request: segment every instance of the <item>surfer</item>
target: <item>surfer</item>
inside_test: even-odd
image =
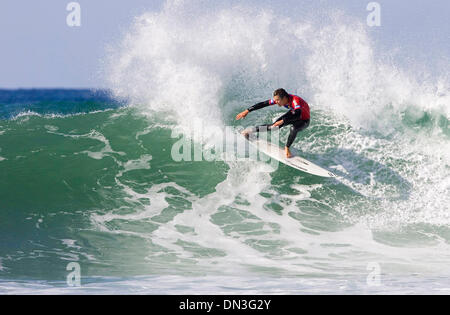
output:
[[[249,112],[263,108],[272,105],[276,104],[280,107],[283,106],[289,109],[289,111],[277,119],[274,123],[261,125],[255,127],[250,130],[245,130],[241,133],[248,139],[250,133],[270,130],[277,127],[281,128],[288,125],[291,125],[290,133],[285,147],[286,158],[293,157],[289,149],[296,137],[297,133],[308,127],[310,122],[310,111],[308,103],[298,96],[287,93],[284,89],[280,88],[273,92],[273,98],[256,104],[250,107],[236,116],[236,121],[245,118]]]

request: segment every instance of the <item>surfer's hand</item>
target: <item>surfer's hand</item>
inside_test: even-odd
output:
[[[246,117],[248,115],[249,111],[250,110],[246,110],[240,113],[236,116],[236,120],[239,120]]]
[[[284,121],[282,120],[280,120],[276,122],[271,126],[274,127],[278,127],[284,124]]]

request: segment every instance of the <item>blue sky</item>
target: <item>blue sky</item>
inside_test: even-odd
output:
[[[69,13],[65,8],[70,1],[62,0],[42,0],[38,1],[20,0],[1,0],[0,5],[0,36],[2,43],[0,51],[0,88],[61,87],[73,88],[78,87],[103,87],[102,80],[99,74],[101,60],[105,53],[105,46],[120,38],[132,21],[133,17],[147,10],[160,10],[163,0],[134,0],[122,1],[100,0],[77,0],[81,7],[81,27],[67,27],[66,18]],[[378,49],[400,48],[402,58],[412,58],[430,68],[437,68],[442,64],[447,65],[450,57],[450,25],[448,18],[450,11],[450,0],[380,0],[381,9],[382,27],[370,28],[371,35],[379,44]],[[350,15],[365,20],[367,16],[366,6],[371,1],[359,0],[292,0],[278,1],[261,0],[253,2],[262,5],[272,7],[282,14],[294,11],[301,15],[314,15],[315,11],[330,8],[338,8]],[[238,1],[226,0],[221,2],[226,4]]]

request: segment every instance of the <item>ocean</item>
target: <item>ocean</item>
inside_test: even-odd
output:
[[[159,12],[143,13],[113,47],[104,62],[105,89],[32,89],[0,90],[0,294],[55,294],[103,293],[121,294],[380,294],[424,293],[448,294],[450,289],[450,99],[449,80],[444,76],[414,76],[413,67],[394,66],[386,56],[379,56],[365,25],[338,14],[322,25],[308,20],[278,19],[273,12],[238,5],[230,9],[217,7],[211,12],[182,7],[171,1]],[[234,120],[237,113],[258,102],[270,98],[273,90],[281,87],[304,98],[311,106],[311,125],[299,134],[293,145],[305,158],[335,173],[337,178],[322,178],[266,161],[234,158],[235,152],[225,145],[226,156],[176,161],[173,157],[174,147],[184,137],[203,153],[221,145],[227,130],[267,123],[284,113],[276,105],[252,113],[243,121]],[[289,129],[281,128],[280,146],[286,141]],[[272,49],[289,41],[291,45],[274,53]],[[78,284],[71,282],[74,269],[80,277]],[[196,20],[188,19],[195,11]]]

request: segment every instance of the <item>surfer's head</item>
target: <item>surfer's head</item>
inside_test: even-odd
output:
[[[282,88],[275,90],[273,93],[273,99],[278,106],[284,106],[288,104],[289,102],[289,94],[283,89]]]

